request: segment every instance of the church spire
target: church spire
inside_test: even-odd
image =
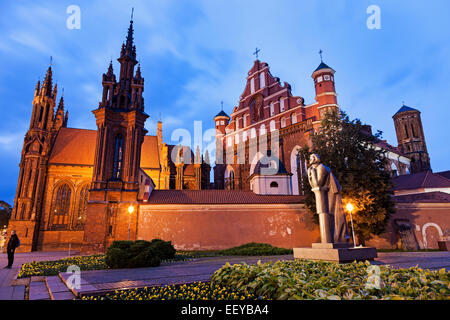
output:
[[[51,64],[48,68],[41,90],[41,95],[43,95],[51,97],[52,95],[52,71]]]

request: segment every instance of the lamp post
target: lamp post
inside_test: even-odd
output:
[[[352,212],[354,208],[354,206],[349,202],[346,206],[346,207],[350,214],[351,224],[352,230],[352,234],[354,245],[355,248],[356,246],[356,242],[354,230],[352,215]]]
[[[128,208],[129,216],[129,223],[128,236],[128,240],[130,240],[131,223],[131,216],[134,210],[134,208],[131,204]]]

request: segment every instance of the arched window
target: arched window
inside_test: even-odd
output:
[[[239,130],[239,123],[240,119],[238,116],[235,120],[236,126],[236,130]]]
[[[278,188],[278,183],[274,181],[270,183],[270,188]]]
[[[286,118],[282,117],[281,120],[281,128],[287,127],[286,126]]]
[[[267,132],[264,124],[263,123],[260,127],[260,131],[259,129],[260,135],[265,135]]]
[[[279,102],[280,104],[280,112],[284,112],[285,110],[285,103],[284,98],[280,98]]]
[[[250,87],[251,93],[254,93],[255,91],[255,80],[253,77],[250,82]]]
[[[247,115],[244,115],[243,118],[243,127],[244,129],[247,125]]]
[[[82,229],[84,226],[86,215],[87,205],[89,193],[89,186],[85,185],[81,190],[79,194],[77,214],[75,218],[74,225],[75,229]]]
[[[265,73],[263,72],[261,73],[260,74],[260,88],[264,88],[265,86]]]
[[[250,137],[251,139],[256,138],[256,129],[254,128],[252,128],[250,132]]]
[[[239,134],[236,134],[235,137],[235,144],[239,144]]]
[[[272,101],[270,104],[270,116],[273,116],[275,113],[274,103]]]
[[[63,185],[59,186],[56,192],[54,200],[53,209],[53,215],[52,226],[56,228],[62,228],[67,226],[69,219],[70,208],[71,190],[68,184],[64,183]]]
[[[228,137],[227,140],[227,146],[230,147],[232,146],[232,137]]]
[[[247,141],[247,131],[244,131],[243,134],[243,140],[244,142]]]
[[[297,117],[296,113],[293,113],[291,116],[291,124],[293,124],[297,123]]]
[[[234,171],[231,171],[230,174],[229,180],[229,184],[230,190],[234,190],[235,188],[235,180],[234,180],[235,178]]]
[[[270,131],[272,132],[276,130],[276,124],[274,120],[273,120],[271,121],[270,122]]]
[[[398,169],[395,163],[392,162],[391,165],[392,176],[394,177],[398,175]]]
[[[115,143],[114,161],[113,172],[113,179],[117,179],[117,180],[121,179],[121,175],[123,158],[123,137],[120,133],[116,138]]]

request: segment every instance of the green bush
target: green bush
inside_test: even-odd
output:
[[[288,249],[275,247],[269,244],[261,243],[248,243],[243,245],[219,251],[220,255],[233,255],[252,256],[275,255],[281,255],[292,254],[292,249]]]
[[[168,242],[158,239],[153,239],[151,242],[142,240],[134,241],[114,241],[108,249],[106,254],[105,263],[111,268],[129,268],[150,267],[159,266],[162,260],[170,259],[174,258],[176,251],[169,240]]]
[[[391,300],[405,299],[436,300],[443,299],[448,300],[450,296],[450,273],[442,269],[438,271],[424,270],[417,267],[406,269],[395,269],[385,266],[372,266],[367,262],[343,264],[320,261],[294,260],[296,261],[279,261],[273,264],[269,263],[253,265],[237,264],[232,266],[228,263],[223,267],[215,272],[211,278],[211,283],[221,287],[225,287],[245,295],[254,295],[268,299],[327,299],[331,300],[352,299],[387,299]],[[379,270],[379,286],[372,286],[374,270]]]
[[[158,256],[163,260],[171,259],[175,258],[176,250],[173,246],[170,241],[164,241],[160,239],[153,239],[151,242],[151,246],[155,251]]]

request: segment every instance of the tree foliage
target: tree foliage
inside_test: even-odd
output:
[[[375,146],[383,134],[380,130],[374,135],[368,133],[359,119],[350,120],[344,111],[339,113],[328,113],[322,121],[321,131],[312,136],[313,147],[311,151],[306,147],[300,151],[307,160],[311,153],[316,153],[320,156],[322,163],[330,168],[342,186],[342,196],[344,205],[350,201],[354,205],[353,220],[355,231],[361,244],[373,234],[379,234],[383,232],[390,215],[394,210],[394,204],[392,200],[393,188],[390,176],[390,172],[386,170],[387,164],[386,151]],[[307,199],[306,203],[311,211],[315,213],[315,200],[314,195],[307,186],[306,191]],[[307,177],[304,185],[308,186]]]

